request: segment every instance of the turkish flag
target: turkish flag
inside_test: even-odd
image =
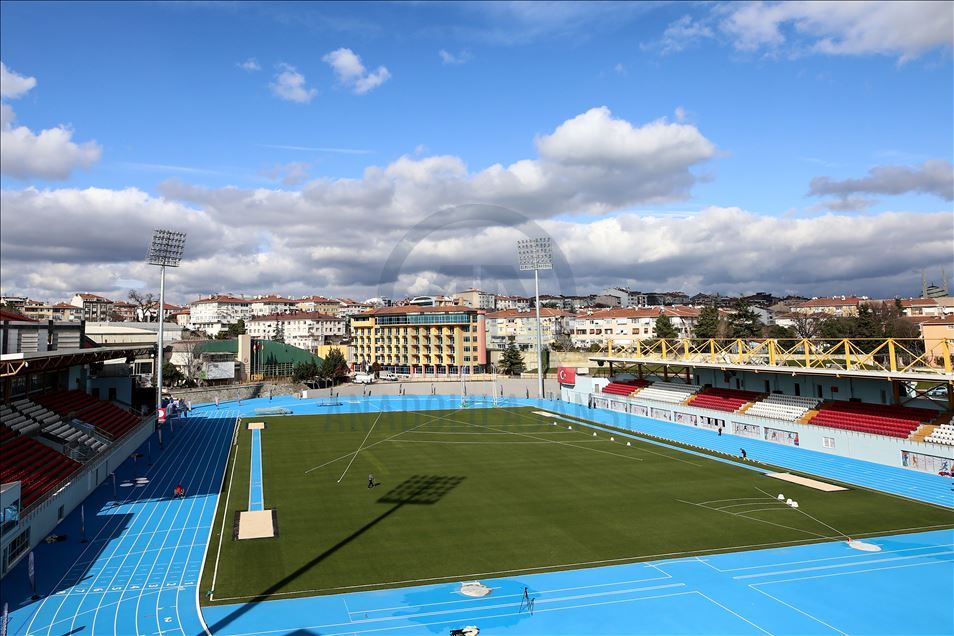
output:
[[[575,385],[576,368],[572,367],[559,367],[557,376],[558,380],[561,385]]]

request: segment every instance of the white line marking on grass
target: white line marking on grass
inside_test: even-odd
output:
[[[339,485],[348,471],[374,429],[383,412],[379,412],[373,421],[372,425],[356,451],[354,452],[351,460],[337,481]]]
[[[237,435],[235,441],[235,449],[233,455],[233,463],[231,469],[227,494],[223,509],[222,524],[211,585],[211,589],[210,600],[213,600],[215,587],[219,565],[223,539],[226,529],[226,521],[229,509],[228,507],[232,485],[234,481],[235,471],[235,466],[238,455],[237,440]],[[235,425],[237,431],[240,420],[238,418]]]
[[[823,539],[834,538],[841,538],[842,534],[837,537],[828,537],[825,535],[784,525],[761,519],[746,516],[742,513],[735,513],[679,499],[676,499],[676,501],[713,511],[758,522],[776,526],[799,532],[806,534],[810,534]]]
[[[754,586],[750,585],[749,587],[790,608],[821,624],[844,636],[848,636],[847,633],[825,622],[811,614],[772,595]]]
[[[637,452],[642,452],[651,454],[668,459],[688,464],[694,466],[701,466],[698,463],[663,453],[657,452],[644,447],[653,443],[640,436],[636,431],[626,431],[626,429],[620,429],[622,433],[631,436],[635,441],[639,441],[643,443],[643,447],[636,447]],[[606,426],[598,423],[576,418],[579,423],[591,428],[598,427],[605,431]],[[507,412],[525,418],[534,419],[517,411],[513,411],[506,409],[501,409]],[[679,449],[675,449],[682,454],[688,454]]]
[[[445,419],[447,416],[440,417],[426,416],[432,418],[432,421],[424,422],[408,430],[401,431],[383,440],[371,444],[364,449],[365,450],[372,448],[377,445],[383,443],[401,435],[405,434],[432,423],[434,421]],[[349,453],[306,470],[305,473],[306,474],[324,467],[353,455],[355,453]],[[452,415],[461,409],[458,409],[449,414]],[[421,416],[426,414],[420,413]]]
[[[749,497],[745,498],[735,498],[727,499],[711,500],[707,501],[699,502],[701,506],[702,505],[732,501],[764,501],[764,497]],[[768,498],[774,499],[772,496]]]
[[[559,445],[583,449],[599,453],[611,455],[635,461],[644,461],[643,459],[602,450],[581,446],[568,442],[563,442],[556,440],[550,440],[525,433],[521,433],[514,431],[509,431],[481,424],[471,423],[472,426],[483,428],[497,432],[524,437],[528,437],[536,440]],[[455,422],[460,420],[451,420]]]
[[[836,528],[820,520],[806,512],[800,508],[792,508],[796,510],[819,524],[824,526],[840,534],[847,539],[849,538],[847,534]],[[760,488],[756,489],[768,495],[768,493]]]
[[[773,634],[734,611],[703,593],[696,590],[696,593],[701,596],[747,623],[751,625],[760,631],[771,636]]]
[[[462,441],[440,440],[418,440],[399,439],[395,440],[388,440],[395,444],[411,443],[428,444],[446,444],[469,445],[527,445],[548,444],[553,442],[549,440],[543,441],[498,441],[494,442],[486,441]],[[604,440],[582,440],[576,443],[608,443]]]

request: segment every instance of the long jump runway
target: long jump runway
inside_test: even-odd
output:
[[[115,498],[109,479],[85,503],[87,544],[78,543],[79,530],[75,511],[57,532],[68,532],[73,553],[68,556],[57,556],[54,546],[40,545],[35,552],[40,601],[23,603],[30,593],[23,583],[27,577],[20,565],[4,579],[4,598],[11,606],[10,634],[198,634],[204,631],[197,608],[197,586],[237,413],[223,410],[174,421],[175,434],[166,433],[165,449],[159,454],[155,435],[150,443],[157,457],[151,466],[145,466],[146,458],[138,459],[139,466],[125,466]],[[187,495],[180,499],[172,498],[173,489],[181,482]]]

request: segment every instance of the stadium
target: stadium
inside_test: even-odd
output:
[[[595,370],[562,368],[553,399],[529,398],[506,381],[461,378],[427,394],[383,384],[371,392],[319,390],[193,404],[191,411],[136,417],[78,388],[74,378],[94,379],[97,361],[142,353],[108,347],[4,355],[3,584],[11,634],[112,633],[277,634],[444,633],[470,628],[491,634],[666,633],[950,633],[954,516],[950,349],[929,357],[908,343],[704,342],[686,340],[655,347],[610,348],[590,355]],[[4,317],[5,334],[39,328]],[[943,401],[925,397],[939,385],[948,393]]]

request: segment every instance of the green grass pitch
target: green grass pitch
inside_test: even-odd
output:
[[[235,542],[232,538],[234,512],[248,509],[250,437],[243,420],[229,462],[200,589],[204,603],[228,603],[490,577],[829,540],[843,534],[857,537],[954,526],[954,511],[856,487],[841,492],[824,492],[767,477],[758,472],[640,441],[615,438],[587,427],[533,414],[531,407],[439,411],[252,418],[266,422],[262,443],[265,509],[277,509],[279,537]],[[779,492],[800,502],[798,511],[772,500]],[[371,472],[380,484],[371,490],[366,485]],[[213,599],[207,599],[216,575]]]

